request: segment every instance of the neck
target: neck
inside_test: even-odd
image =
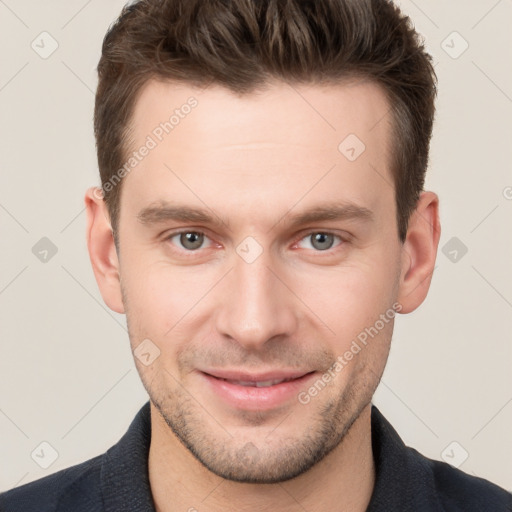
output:
[[[366,407],[337,447],[308,471],[291,480],[275,484],[251,484],[228,481],[210,472],[186,449],[169,428],[157,410],[151,405],[151,424],[152,430],[148,464],[151,489],[157,512],[188,512],[254,511],[313,512],[328,510],[348,512],[366,512],[375,482],[375,472],[371,440],[371,403]]]

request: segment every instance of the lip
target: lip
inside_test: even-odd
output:
[[[296,397],[300,390],[306,388],[310,380],[316,376],[317,372],[293,371],[276,371],[254,374],[236,370],[230,371],[198,371],[199,375],[207,385],[208,389],[230,407],[248,411],[261,411],[270,410],[283,405]],[[231,381],[254,382],[262,382],[280,379],[293,379],[266,387],[244,386]]]

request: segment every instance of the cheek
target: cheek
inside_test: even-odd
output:
[[[396,277],[393,269],[376,261],[372,264],[341,266],[328,272],[323,269],[296,274],[294,280],[297,286],[297,294],[302,298],[309,308],[335,332],[337,337],[344,339],[355,334],[360,330],[372,324],[393,304],[395,296],[394,284]]]
[[[125,261],[122,270],[124,290],[128,303],[127,314],[134,319],[133,325],[139,326],[141,334],[163,341],[174,337],[201,311],[202,299],[212,287],[217,278],[214,269],[173,266],[162,261],[144,262],[134,259]]]

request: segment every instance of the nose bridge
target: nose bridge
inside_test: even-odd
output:
[[[217,316],[217,328],[220,334],[228,336],[247,348],[257,349],[273,337],[290,335],[295,327],[296,319],[292,301],[293,296],[276,275],[278,271],[269,252],[264,250],[254,259],[247,256],[254,247],[245,253],[242,243],[233,259],[233,268],[227,277],[222,291],[223,297],[221,301],[222,305]]]

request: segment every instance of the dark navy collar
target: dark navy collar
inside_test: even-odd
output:
[[[148,459],[151,437],[151,423],[150,402],[148,401],[140,410],[135,417],[126,433],[117,444],[112,447],[105,453],[101,469],[101,489],[103,497],[105,512],[117,512],[121,511],[140,512],[155,512],[155,506],[153,501],[149,479],[148,464]]]
[[[399,511],[414,511],[445,512],[436,498],[434,477],[427,460],[414,449],[406,447],[399,435],[381,413],[376,406],[372,404],[371,417],[372,439],[372,447],[376,473],[376,479],[373,493],[366,512]]]

